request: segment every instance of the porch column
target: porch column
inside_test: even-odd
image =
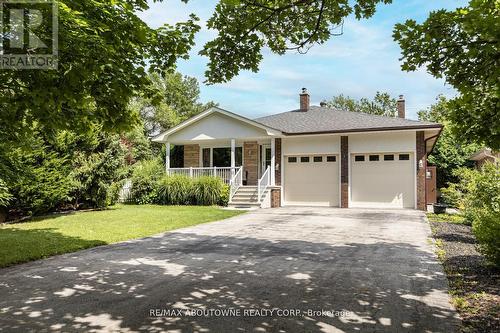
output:
[[[166,150],[166,156],[165,163],[167,174],[170,168],[170,153],[171,147],[170,142],[166,142],[165,144]]]
[[[276,162],[276,156],[275,158],[276,152],[276,144],[275,140],[277,140],[273,137],[274,138],[271,138],[271,175],[271,185],[274,186],[275,186],[275,180]]]
[[[235,139],[231,139],[231,179],[234,176],[235,172],[234,170],[235,166]]]

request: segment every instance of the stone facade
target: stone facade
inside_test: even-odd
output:
[[[200,148],[198,144],[195,144],[191,145],[185,145],[184,148],[184,167],[188,168],[189,167],[199,167],[200,159]]]
[[[426,211],[426,173],[427,163],[426,148],[423,131],[418,131],[416,134],[417,173],[417,209],[420,210]],[[420,165],[420,161],[422,161],[422,165]]]
[[[349,208],[348,200],[349,202],[349,174],[348,170],[349,166],[349,161],[348,140],[348,136],[341,136],[341,162],[340,160],[341,166],[341,202],[340,204],[341,208]]]
[[[275,161],[276,165],[275,174],[275,184],[278,186],[282,185],[281,184],[281,175],[282,165],[281,156],[282,146],[282,142],[281,138],[276,138],[275,141]]]
[[[273,189],[271,189],[271,208],[276,208],[281,207],[281,189],[277,188]]]
[[[258,179],[258,167],[259,145],[257,141],[252,141],[250,142],[244,142],[243,147],[243,178],[246,174],[247,185],[251,185],[253,186],[257,185]]]

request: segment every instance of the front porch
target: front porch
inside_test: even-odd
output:
[[[215,107],[202,113],[155,137],[152,141],[165,144],[166,150],[166,172],[170,174],[182,174],[190,177],[213,176],[218,177],[231,186],[231,200],[240,187],[251,186],[256,188],[257,201],[261,202],[266,191],[272,187],[281,185],[281,138],[283,134],[279,131],[222,109]],[[172,160],[171,152],[173,147],[183,146],[182,155]]]
[[[252,200],[247,203],[260,203],[264,200],[268,190],[280,183],[276,176],[280,177],[279,170],[280,166],[277,162],[277,139],[279,147],[281,143],[280,139],[273,138],[265,140],[246,141],[231,139],[226,142],[208,143],[204,142],[183,144],[182,168],[171,164],[171,153],[173,149],[174,143],[166,142],[166,173],[171,174],[179,174],[194,178],[205,176],[217,177],[230,186],[230,202],[240,189],[240,194],[251,189],[255,189],[254,195],[250,196]],[[174,146],[180,146],[176,142]]]

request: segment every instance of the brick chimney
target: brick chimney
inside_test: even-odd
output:
[[[302,92],[300,95],[300,111],[305,112],[306,112],[309,110],[310,106],[310,96],[306,88],[302,88]]]
[[[405,117],[405,100],[403,95],[400,95],[398,101],[397,100],[397,105],[398,117],[404,119]]]

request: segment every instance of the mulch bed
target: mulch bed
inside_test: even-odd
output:
[[[462,332],[500,332],[500,270],[488,264],[480,253],[476,249],[476,241],[470,226],[461,224],[442,222],[431,222],[434,238],[442,242],[441,249],[445,251],[443,263],[449,282],[452,295],[463,322]]]

